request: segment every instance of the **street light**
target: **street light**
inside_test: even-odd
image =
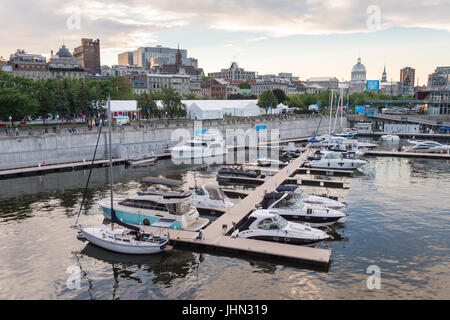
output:
[[[10,133],[12,130],[12,118],[13,117],[9,116],[10,126]]]

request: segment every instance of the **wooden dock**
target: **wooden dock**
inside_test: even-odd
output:
[[[355,170],[350,170],[328,169],[312,168],[306,167],[302,167],[295,170],[292,174],[316,175],[335,176],[340,176],[353,177]],[[275,174],[280,170],[270,168],[262,167],[255,165],[248,165],[244,168],[252,169],[256,169],[261,171],[261,175],[270,176]]]
[[[419,158],[435,159],[450,160],[450,154],[446,153],[417,153],[413,152],[391,151],[384,151],[379,150],[375,151],[365,151],[365,156],[376,156],[397,157]]]
[[[263,199],[264,195],[283,183],[295,169],[301,167],[307,159],[308,151],[305,154],[291,162],[289,166],[281,170],[275,175],[269,179],[263,182],[261,186],[252,191],[229,211],[223,214],[203,230],[203,238],[199,240],[199,233],[181,230],[165,229],[160,229],[149,227],[144,227],[150,231],[164,234],[169,237],[171,244],[203,248],[212,250],[229,251],[236,253],[262,256],[285,259],[308,265],[326,267],[330,264],[331,251],[327,249],[323,249],[250,239],[237,238],[233,238],[229,236],[236,226],[248,216]]]
[[[18,177],[23,177],[36,175],[40,175],[48,173],[57,172],[63,172],[77,170],[85,169],[90,167],[92,161],[87,161],[83,162],[76,162],[42,166],[13,169],[0,171],[0,179],[6,179]],[[109,160],[95,160],[93,166],[96,167],[109,166]],[[113,165],[123,164],[126,163],[127,159],[113,159]]]

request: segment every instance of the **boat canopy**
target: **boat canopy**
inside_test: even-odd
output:
[[[276,193],[277,192],[291,192],[295,191],[298,187],[299,186],[291,185],[282,185],[275,188]]]
[[[142,179],[141,182],[147,184],[156,184],[163,185],[171,187],[178,187],[182,185],[183,183],[182,181],[170,179],[163,178],[157,177],[146,177]]]

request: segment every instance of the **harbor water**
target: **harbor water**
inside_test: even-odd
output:
[[[153,256],[130,256],[112,253],[76,239],[77,230],[70,227],[75,223],[89,170],[58,173],[0,181],[0,299],[297,299],[450,299],[450,161],[382,157],[367,158],[368,163],[356,177],[326,177],[337,180],[342,179],[349,182],[349,189],[331,189],[303,187],[307,192],[335,194],[346,202],[348,217],[334,227],[334,239],[321,243],[318,247],[331,249],[332,262],[327,270],[316,270],[292,263],[228,254],[197,252],[179,248]],[[133,195],[140,186],[139,180],[146,176],[160,176],[185,181],[185,189],[196,184],[209,183],[216,184],[216,173],[219,167],[205,167],[197,165],[176,166],[169,160],[162,160],[153,166],[138,168],[114,167],[114,192],[117,197]],[[97,168],[93,170],[85,205],[79,221],[84,225],[100,225],[104,219],[94,201],[108,196],[108,168]],[[380,288],[369,289],[367,284],[374,268],[380,271]]]

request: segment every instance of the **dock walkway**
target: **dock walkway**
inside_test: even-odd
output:
[[[446,153],[419,153],[413,152],[391,151],[386,151],[379,150],[375,151],[365,151],[365,156],[379,156],[398,157],[419,158],[437,159],[450,160],[450,154]]]

